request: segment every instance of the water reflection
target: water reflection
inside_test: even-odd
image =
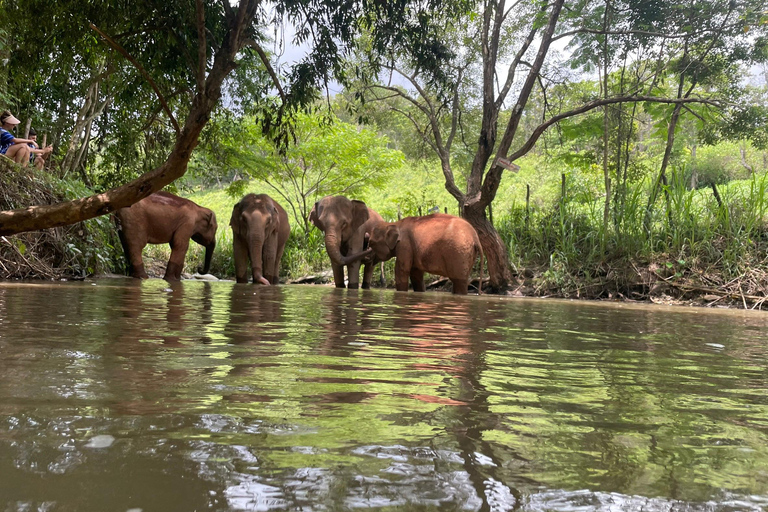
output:
[[[768,505],[768,402],[766,390],[768,351],[761,336],[768,320],[756,315],[712,315],[702,311],[619,308],[598,305],[362,290],[355,292],[322,287],[258,287],[235,284],[122,280],[58,285],[0,284],[0,503],[4,510],[195,510],[345,509],[363,507],[475,510],[761,510]],[[111,436],[115,441],[103,447],[98,436]]]

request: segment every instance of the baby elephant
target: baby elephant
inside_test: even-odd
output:
[[[287,212],[267,194],[248,194],[234,206],[230,222],[233,231],[234,259],[237,283],[248,283],[247,271],[250,258],[253,283],[268,285],[278,283],[280,263],[286,242],[290,234],[290,229]]]
[[[373,252],[377,259],[384,261],[396,256],[395,277],[397,291],[407,291],[409,276],[415,292],[425,292],[424,272],[447,277],[452,281],[454,294],[467,294],[471,270],[479,254],[481,261],[481,283],[483,251],[478,236],[474,228],[465,220],[454,216],[438,213],[421,217],[408,217],[394,223],[385,223],[374,227],[369,240],[369,249],[357,255],[361,256]]]

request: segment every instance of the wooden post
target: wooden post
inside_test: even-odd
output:
[[[530,185],[526,183],[526,196],[525,217],[525,222],[526,228],[528,228],[530,212]]]
[[[420,216],[424,215],[422,213],[422,209],[420,205],[418,208],[418,212],[419,216]]]
[[[446,206],[444,209],[444,213],[447,214],[448,214],[448,209]]]

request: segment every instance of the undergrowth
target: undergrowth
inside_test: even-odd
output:
[[[50,279],[80,277],[106,271],[123,266],[122,250],[109,217],[105,216],[69,226],[64,227],[0,237],[0,279],[27,278],[46,278]],[[22,168],[0,157],[0,209],[7,210],[54,203],[82,197],[91,193],[82,183],[75,181],[64,181],[32,168]]]
[[[546,208],[515,205],[497,223],[497,229],[508,247],[513,267],[525,269],[524,283],[532,294],[589,297],[619,295],[645,297],[656,288],[706,292],[710,289],[747,295],[762,296],[768,281],[766,265],[768,258],[768,231],[765,220],[768,179],[767,175],[755,175],[746,180],[732,182],[717,189],[720,197],[719,202],[713,189],[688,190],[680,179],[674,179],[662,192],[650,213],[648,224],[644,222],[650,185],[638,186],[613,211],[608,223],[604,223],[603,198],[567,197]]]

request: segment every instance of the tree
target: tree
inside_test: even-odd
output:
[[[317,115],[297,114],[294,126],[294,143],[287,148],[280,148],[270,138],[263,136],[255,118],[245,119],[236,130],[229,130],[232,136],[222,141],[217,148],[208,148],[207,154],[215,153],[220,161],[219,170],[223,167],[235,169],[237,174],[256,179],[266,184],[279,202],[287,205],[293,216],[296,225],[301,226],[306,234],[312,228],[307,217],[316,199],[329,195],[360,196],[368,187],[381,185],[388,175],[403,162],[402,152],[388,148],[388,139],[369,129],[357,127],[351,124]],[[235,196],[241,195],[247,180],[235,180],[229,188]]]
[[[393,48],[389,70],[405,87],[379,82],[364,86],[370,101],[387,101],[392,95],[405,99],[414,107],[409,111],[400,110],[413,124],[439,157],[446,188],[459,203],[463,216],[477,229],[487,257],[492,288],[503,290],[509,285],[511,278],[506,247],[486,215],[486,210],[495,198],[505,169],[515,169],[514,161],[527,153],[547,129],[565,119],[608,105],[653,101],[678,106],[709,101],[690,92],[672,97],[660,96],[657,79],[668,65],[669,53],[660,53],[658,65],[650,68],[640,88],[610,95],[604,80],[602,94],[586,98],[578,105],[562,110],[546,101],[548,87],[554,84],[564,85],[580,79],[579,74],[564,74],[551,45],[556,41],[570,39],[579,44],[578,36],[593,35],[603,39],[584,38],[594,51],[603,53],[593,64],[601,64],[601,74],[605,79],[612,70],[612,48],[607,42],[607,36],[620,37],[625,48],[652,49],[667,48],[667,41],[681,38],[694,29],[701,40],[709,38],[720,44],[725,33],[735,42],[748,40],[752,35],[744,35],[744,26],[753,27],[761,7],[755,1],[737,4],[738,14],[724,22],[721,13],[728,12],[733,2],[711,2],[711,9],[705,10],[713,22],[699,26],[689,27],[690,18],[672,15],[682,6],[660,2],[608,2],[601,4],[583,1],[564,7],[564,0],[547,3],[508,2],[500,0],[482,2],[479,13],[464,17],[459,21],[444,19],[444,31],[454,51],[446,69],[451,78],[448,88],[424,76],[419,63],[412,58],[409,48],[401,46]],[[472,146],[474,157],[466,170],[466,187],[463,191],[456,179],[457,173],[454,150],[458,134],[465,133],[463,116],[477,105],[482,111]],[[528,130],[524,130],[529,101],[536,90],[540,90],[545,99],[542,117]],[[605,185],[609,186],[607,166]],[[516,98],[509,97],[514,90]]]
[[[105,214],[138,201],[184,175],[193,150],[213,110],[219,103],[225,81],[249,53],[258,56],[277,94],[277,102],[263,91],[260,118],[265,131],[285,145],[291,139],[287,123],[292,112],[316,101],[318,85],[327,84],[334,77],[342,81],[346,78],[342,60],[362,27],[371,35],[368,51],[374,69],[377,57],[395,42],[409,41],[427,67],[436,71],[445,48],[433,35],[430,12],[460,11],[464,2],[435,0],[415,2],[371,2],[343,0],[305,0],[276,3],[271,11],[260,0],[243,0],[235,7],[227,1],[198,0],[194,3],[175,1],[120,2],[106,1],[87,3],[64,2],[53,23],[78,41],[96,36],[83,22],[92,15],[103,21],[102,27],[90,24],[111,49],[110,58],[119,53],[114,73],[118,94],[131,94],[132,86],[139,82],[150,85],[165,125],[161,132],[172,134],[170,148],[162,162],[133,181],[102,193],[62,204],[29,207],[22,210],[0,212],[0,234],[6,235],[69,224]],[[268,25],[277,19],[288,19],[298,28],[296,41],[311,45],[306,58],[291,67],[283,84],[263,47]],[[7,2],[2,13],[9,20],[16,13],[33,7],[30,2]],[[39,41],[39,54],[50,56],[61,41]],[[27,24],[33,24],[37,18],[27,15]],[[78,49],[85,47],[79,43],[71,47]],[[182,93],[174,92],[180,85]]]

